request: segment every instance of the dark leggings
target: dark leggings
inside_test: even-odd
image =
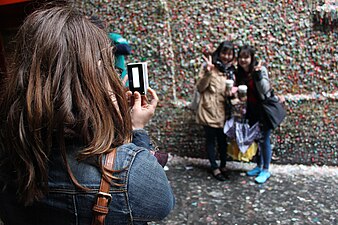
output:
[[[218,168],[218,166],[216,160],[216,154],[215,147],[216,149],[215,141],[217,141],[218,147],[218,151],[220,155],[220,168],[221,168],[225,167],[226,163],[227,143],[226,136],[223,131],[223,128],[215,128],[207,126],[204,126],[206,142],[206,147],[210,163],[212,170],[214,170]]]

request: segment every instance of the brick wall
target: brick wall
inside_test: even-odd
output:
[[[338,165],[337,135],[337,87],[338,33],[335,27],[313,25],[313,15],[315,8],[322,2],[309,0],[291,1],[254,0],[246,1],[205,1],[201,0],[179,1],[112,1],[93,0],[89,1],[77,1],[78,6],[88,15],[95,14],[109,23],[109,31],[119,32],[131,42],[135,53],[128,58],[126,62],[149,61],[150,84],[158,93],[161,99],[161,103],[156,114],[148,128],[153,138],[158,141],[161,148],[179,155],[195,157],[205,157],[203,130],[194,123],[194,115],[187,107],[191,99],[195,80],[202,61],[202,53],[208,45],[216,47],[223,40],[234,40],[238,43],[247,43],[256,47],[259,57],[268,68],[272,83],[277,92],[286,96],[288,116],[280,128],[273,133],[274,155],[278,159],[276,163],[292,163]]]

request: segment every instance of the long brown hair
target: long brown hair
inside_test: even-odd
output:
[[[16,46],[9,74],[2,83],[0,110],[2,152],[7,158],[6,164],[13,172],[19,198],[26,204],[41,198],[47,191],[48,174],[47,163],[50,152],[56,141],[73,182],[81,187],[72,173],[67,162],[65,143],[67,139],[77,139],[85,146],[78,156],[80,160],[92,157],[97,157],[101,159],[103,154],[112,151],[113,147],[121,145],[130,139],[131,133],[131,121],[123,86],[114,68],[114,57],[110,48],[110,41],[106,33],[91,22],[75,9],[69,6],[55,6],[36,11],[27,17],[16,37]]]

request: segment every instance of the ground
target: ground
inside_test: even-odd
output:
[[[229,181],[221,182],[213,178],[208,170],[208,160],[172,157],[166,167],[166,172],[176,198],[176,207],[164,221],[149,223],[151,225],[253,225],[276,225],[280,224],[287,225],[291,224],[296,225],[321,224],[326,225],[333,225],[338,224],[338,167],[293,165],[278,165],[272,164],[270,170],[273,176],[264,184],[260,185],[255,183],[253,177],[247,177],[244,172],[256,166],[252,163],[228,162],[227,166],[231,171]]]
[[[170,225],[207,224],[236,224],[240,225],[249,224],[255,224],[259,225],[270,224],[325,224],[329,225],[338,224],[338,167],[326,167],[295,165],[271,165],[272,176],[264,185],[255,184],[254,178],[246,176],[245,171],[254,167],[252,163],[229,162],[227,167],[231,169],[230,181],[222,182],[215,180],[208,171],[208,164],[207,160],[180,158],[169,161],[167,174],[176,197],[176,207],[164,221],[150,224],[155,225],[166,224]]]

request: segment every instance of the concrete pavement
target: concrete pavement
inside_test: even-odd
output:
[[[244,172],[256,166],[252,163],[228,162],[227,167],[232,170],[230,174],[230,181],[220,182],[213,178],[208,170],[208,160],[174,157],[167,165],[168,169],[167,174],[176,197],[176,207],[164,221],[150,224],[155,225],[167,224],[172,225],[208,224],[212,225],[221,224],[241,225],[252,224],[262,225],[269,224],[292,224],[296,225],[307,224],[321,224],[330,225],[338,224],[338,167],[326,167],[295,165],[271,165],[272,176],[265,184],[259,185],[254,182],[254,177],[247,177]]]

